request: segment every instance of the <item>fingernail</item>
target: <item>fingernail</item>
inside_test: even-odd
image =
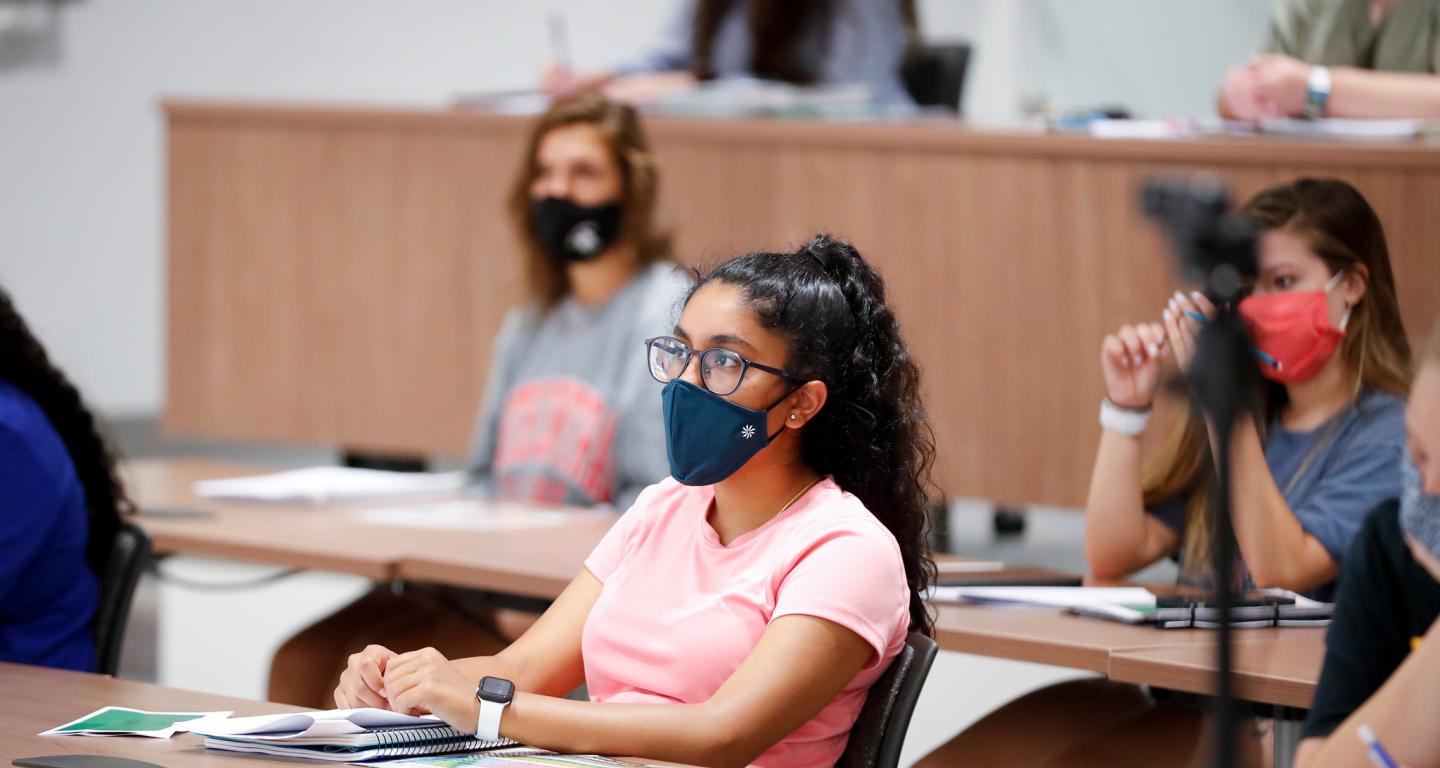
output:
[[[1150,356],[1158,356],[1159,352],[1158,345],[1152,344],[1147,348]]]
[[[1162,316],[1168,321],[1171,317],[1171,310],[1168,306],[1162,310]]]
[[[1204,298],[1203,294],[1198,291],[1192,291],[1191,295],[1193,299],[1199,300]]]
[[[1177,290],[1174,295],[1174,299],[1179,302],[1184,300],[1184,294],[1180,291]]]

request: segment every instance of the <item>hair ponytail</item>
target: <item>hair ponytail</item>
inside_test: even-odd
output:
[[[738,287],[764,327],[786,339],[790,355],[784,367],[803,378],[823,381],[828,387],[827,403],[802,431],[801,455],[816,472],[833,475],[838,485],[858,498],[894,536],[900,549],[911,594],[911,630],[930,633],[933,622],[922,596],[934,578],[935,568],[927,547],[928,510],[932,499],[930,473],[935,458],[934,440],[920,396],[919,369],[909,354],[895,317],[886,301],[884,282],[851,244],[822,234],[792,253],[750,252],[729,261],[703,277],[691,291],[713,280]]]

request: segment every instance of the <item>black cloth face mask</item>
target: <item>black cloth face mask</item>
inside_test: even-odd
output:
[[[559,262],[566,263],[588,261],[602,253],[618,239],[621,230],[622,206],[619,200],[592,206],[583,206],[566,197],[544,197],[532,201],[531,214],[532,226],[544,250]]]

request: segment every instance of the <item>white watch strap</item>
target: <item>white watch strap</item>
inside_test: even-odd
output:
[[[1141,411],[1126,409],[1117,406],[1107,398],[1102,400],[1099,419],[1101,425],[1105,430],[1132,437],[1137,437],[1143,434],[1147,427],[1152,412],[1148,409]]]
[[[1313,119],[1326,117],[1328,105],[1332,91],[1332,73],[1328,67],[1318,65],[1310,67],[1307,77],[1306,94],[1306,115]]]
[[[499,732],[502,714],[508,703],[500,703],[482,700],[480,702],[480,709],[477,721],[476,737],[483,740],[495,740],[499,738]]]

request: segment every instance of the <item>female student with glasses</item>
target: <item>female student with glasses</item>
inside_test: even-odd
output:
[[[919,396],[919,380],[878,277],[851,246],[822,236],[794,253],[747,253],[708,273],[690,295],[671,336],[649,339],[644,350],[651,375],[664,385],[655,404],[663,413],[671,477],[647,489],[593,552],[579,575],[530,631],[497,656],[449,660],[432,649],[399,654],[375,645],[354,655],[335,692],[336,704],[434,713],[459,728],[561,751],[630,755],[701,765],[833,766],[871,685],[902,647],[908,630],[927,631],[931,623],[920,595],[933,571],[923,539],[933,444]],[[590,703],[558,698],[587,682]]]
[[[653,335],[668,327],[689,277],[670,260],[669,242],[654,224],[659,189],[656,165],[635,110],[594,95],[556,103],[533,127],[508,199],[527,288],[526,302],[508,312],[497,338],[467,467],[476,493],[509,501],[625,508],[666,470],[660,414],[652,408],[649,378],[640,367],[627,363],[632,338]],[[448,650],[502,647],[534,619],[533,614],[489,609],[485,597],[454,588],[412,586],[397,597],[385,584],[287,641],[276,654],[270,676],[269,699],[308,706],[325,706],[349,649],[369,643],[409,644],[421,639]]]

